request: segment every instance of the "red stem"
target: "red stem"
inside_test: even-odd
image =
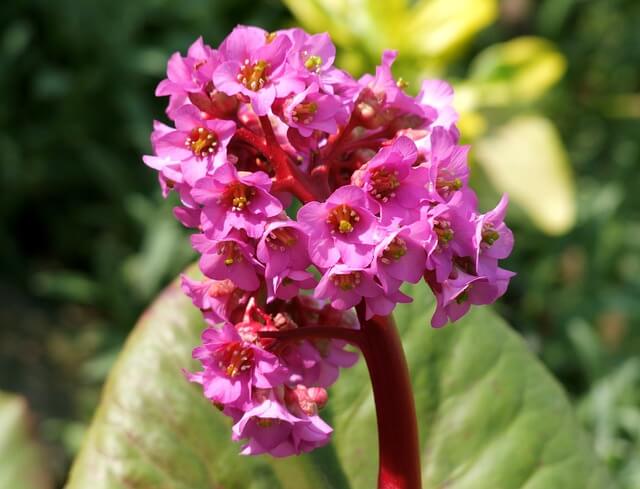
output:
[[[297,340],[307,338],[332,338],[344,340],[358,347],[362,352],[367,364],[371,380],[376,408],[379,446],[379,462],[378,489],[421,489],[421,469],[417,421],[411,383],[403,348],[392,316],[375,316],[369,320],[364,320],[364,308],[362,303],[358,308],[358,315],[363,329],[357,330],[338,327],[308,327],[279,331],[262,331],[258,334],[264,338],[274,338],[282,340]]]
[[[287,154],[279,145],[268,116],[260,116],[259,118],[262,129],[265,135],[267,147],[265,153],[275,168],[276,177],[273,190],[280,190],[289,191],[304,203],[324,200],[312,183],[289,158]]]
[[[283,340],[289,340],[311,338],[319,338],[338,339],[346,341],[356,346],[359,346],[362,338],[362,333],[358,330],[340,327],[324,327],[305,327],[287,330],[275,331],[259,331],[259,336],[265,338],[273,338]]]
[[[392,316],[375,316],[369,320],[364,320],[364,309],[362,303],[358,308],[358,314],[362,327],[362,340],[359,346],[365,358],[371,379],[376,409],[379,445],[379,464],[378,489],[421,489],[421,469],[417,421],[411,383],[403,348]]]

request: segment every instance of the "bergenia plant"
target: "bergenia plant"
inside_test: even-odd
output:
[[[340,369],[352,366],[357,360],[356,348],[362,352],[370,372],[376,405],[379,440],[379,488],[420,488],[420,467],[415,409],[405,358],[391,314],[397,304],[412,301],[401,286],[425,280],[435,296],[436,308],[430,325],[440,327],[463,316],[472,305],[491,304],[504,293],[513,274],[498,265],[512,251],[513,235],[504,223],[507,199],[503,198],[495,209],[480,215],[475,194],[469,186],[468,147],[460,144],[451,86],[440,80],[425,81],[417,98],[406,94],[402,80],[394,80],[391,69],[397,53],[386,51],[375,74],[356,79],[334,66],[335,48],[327,34],[310,35],[300,29],[267,32],[257,27],[237,26],[216,50],[198,39],[184,56],[176,52],[168,62],[167,78],[160,83],[155,94],[169,97],[167,114],[173,125],[156,122],[151,138],[154,154],[143,157],[146,164],[157,171],[164,196],[175,191],[180,201],[174,216],[193,232],[191,244],[198,253],[203,280],[182,279],[182,287],[209,324],[192,356],[201,363],[200,371],[186,373],[187,379],[201,386],[204,397],[233,421],[230,436],[241,443],[241,454],[285,457],[310,451],[327,443],[333,430],[320,415],[329,398],[327,390],[338,379]]]

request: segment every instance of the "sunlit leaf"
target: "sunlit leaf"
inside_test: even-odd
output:
[[[563,76],[566,69],[566,60],[553,44],[545,39],[533,37],[520,37],[510,41],[490,46],[481,52],[472,62],[467,83],[477,92],[476,97],[478,104],[485,107],[504,106],[532,102],[542,95]]]
[[[0,392],[0,488],[15,489],[48,489],[52,487],[52,483],[46,467],[44,455],[41,448],[33,439],[31,421],[25,400],[21,397]]]
[[[474,143],[477,159],[494,185],[499,191],[508,193],[511,199],[525,210],[534,222],[544,231],[550,234],[562,234],[573,226],[576,216],[575,189],[568,157],[555,127],[548,119],[536,115],[518,116]]]
[[[402,47],[417,56],[444,58],[448,59],[467,43],[481,30],[493,22],[497,15],[497,2],[493,0],[423,0],[416,3],[405,17],[406,25],[404,29],[398,33],[404,40]]]
[[[229,422],[204,399],[197,387],[186,382],[180,368],[196,368],[189,356],[203,326],[199,315],[175,284],[165,291],[138,323],[108,381],[102,401],[80,455],[74,465],[67,489],[165,488],[212,489],[302,488],[367,489],[375,487],[377,456],[374,406],[364,363],[346,371],[331,392],[330,411],[325,414],[336,429],[333,444],[308,456],[276,460],[268,457],[246,458],[237,455],[239,446],[230,442]],[[459,323],[438,331],[427,327],[432,303],[424,285],[408,290],[417,298],[413,304],[399,308],[397,316],[414,382],[424,466],[424,487],[444,487],[456,489],[552,489],[606,489],[607,483],[574,416],[566,396],[516,334],[488,308],[476,310]]]
[[[432,71],[459,53],[479,31],[491,23],[497,16],[497,0],[422,0],[415,2],[396,0],[381,2],[377,0],[313,0],[302,2],[294,0],[283,0],[306,29],[312,32],[328,31],[336,44],[342,48],[339,54],[340,64],[352,72],[360,73],[364,70],[370,70],[374,64],[378,63],[383,49],[399,49],[401,53],[397,71],[406,79],[417,81],[425,71]]]

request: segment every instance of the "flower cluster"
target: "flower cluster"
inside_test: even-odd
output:
[[[175,192],[181,204],[173,211],[182,224],[194,230],[192,245],[200,254],[201,282],[183,278],[183,287],[210,325],[194,355],[202,364],[202,370],[189,378],[203,385],[204,395],[234,420],[233,438],[248,440],[242,453],[269,453],[278,456],[307,451],[326,442],[331,430],[316,414],[327,399],[325,388],[337,379],[338,367],[350,366],[355,360],[342,341],[328,338],[287,337],[292,330],[315,332],[324,327],[357,328],[351,309],[361,305],[360,321],[391,313],[397,303],[412,301],[401,289],[402,284],[426,280],[437,300],[432,325],[437,328],[464,315],[471,305],[492,303],[505,292],[512,274],[498,265],[513,248],[513,235],[504,223],[507,201],[505,196],[494,210],[481,214],[469,181],[468,147],[460,144],[451,86],[439,80],[425,80],[417,97],[407,95],[404,81],[394,79],[391,69],[397,53],[386,51],[375,73],[357,80],[333,65],[336,50],[327,34],[310,35],[298,28],[269,33],[256,27],[237,26],[216,50],[197,40],[184,56],[176,52],[168,62],[167,78],[160,83],[155,94],[169,97],[167,113],[174,126],[156,122],[151,138],[154,155],[144,156],[145,164],[157,170],[164,195]],[[286,212],[296,198],[302,205],[294,218]]]

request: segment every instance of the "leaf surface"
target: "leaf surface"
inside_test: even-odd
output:
[[[377,448],[374,405],[364,362],[344,373],[332,391],[326,418],[335,428],[333,444],[310,455],[285,459],[238,457],[239,446],[230,441],[230,426],[224,417],[204,399],[197,386],[186,383],[180,368],[196,368],[189,355],[203,327],[199,314],[175,284],[168,288],[141,318],[109,379],[100,405],[83,448],[73,467],[67,489],[130,489],[134,488],[199,489],[307,489],[369,489],[376,486]],[[408,291],[417,298],[413,304],[400,307],[397,314],[415,388],[423,461],[424,488],[550,489],[603,489],[608,487],[606,477],[595,462],[589,443],[576,421],[566,395],[508,326],[488,309],[478,309],[457,324],[435,331],[427,326],[432,304],[424,286]]]

